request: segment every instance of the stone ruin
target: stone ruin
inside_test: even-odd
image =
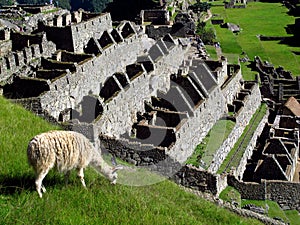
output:
[[[224,57],[219,61],[203,60],[189,54],[192,43],[190,39],[182,38],[173,38],[169,33],[155,40],[148,37],[140,27],[129,21],[123,21],[114,27],[109,13],[98,14],[79,11],[74,13],[55,14],[37,22],[32,32],[17,31],[13,29],[0,29],[0,43],[2,59],[0,63],[0,88],[3,95],[37,114],[66,127],[83,133],[98,146],[100,139],[103,146],[111,153],[137,166],[144,166],[175,179],[179,183],[190,186],[196,185],[201,191],[208,191],[217,195],[228,185],[226,176],[217,175],[212,172],[191,169],[182,166],[216,121],[232,112],[238,124],[229,143],[234,143],[242,133],[252,115],[260,104],[260,94],[257,82],[243,82],[239,65],[229,65]],[[231,148],[224,147],[216,156],[211,171],[216,170]],[[187,170],[193,176],[199,172],[199,180],[193,184],[186,180]],[[290,145],[284,144],[282,150],[293,149]],[[243,173],[245,163],[241,168],[239,174]]]
[[[191,46],[190,40],[173,39],[172,35],[167,35],[155,41],[147,37],[139,27],[128,21],[121,22],[117,27],[113,27],[109,14],[96,14],[80,11],[61,15],[42,21],[38,21],[37,29],[30,33],[11,30],[9,34],[3,36],[12,43],[11,50],[5,53],[0,65],[2,88],[3,95],[21,104],[26,108],[53,121],[75,124],[85,123],[93,125],[91,137],[96,137],[101,134],[118,139],[125,139],[130,143],[136,143],[161,148],[176,162],[183,163],[192,152],[194,148],[207,133],[216,121],[228,112],[227,104],[232,104],[235,95],[242,87],[239,66],[235,69],[240,78],[229,80],[234,75],[230,72],[232,65],[227,64],[226,59],[216,62],[184,57]],[[186,138],[192,140],[186,145]],[[97,143],[97,138],[92,141]]]

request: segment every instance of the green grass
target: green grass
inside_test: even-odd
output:
[[[140,171],[129,178],[129,171],[120,173],[120,179],[122,183],[126,182],[132,185],[112,185],[104,178],[91,169],[86,170],[85,175],[87,190],[83,188],[75,173],[72,173],[68,184],[65,185],[63,176],[53,171],[48,174],[44,180],[44,184],[47,190],[42,199],[38,197],[34,187],[34,175],[32,169],[27,165],[26,152],[27,144],[31,137],[38,133],[53,129],[60,129],[51,125],[19,106],[12,104],[0,96],[0,215],[0,224],[103,224],[231,224],[262,224],[256,220],[240,217],[205,200],[185,191],[172,182],[156,175],[145,171]],[[153,185],[145,185],[151,183]]]
[[[219,198],[222,199],[222,200],[227,202],[232,203],[232,201],[233,201],[237,202],[240,207],[241,205],[241,196],[239,192],[234,188],[230,186],[228,186],[220,193]]]
[[[33,116],[33,114],[23,109],[22,107],[15,104],[11,104],[6,100],[1,97],[0,100],[0,162],[0,170],[1,174],[13,175],[12,174],[18,175],[22,175],[23,173],[28,171],[27,167],[23,167],[24,162],[27,163],[26,158],[26,152],[27,144],[32,137],[38,133],[53,129],[59,129],[59,127],[52,126],[40,118]],[[19,153],[18,160],[14,160],[17,151]],[[25,171],[19,169],[19,167],[24,168]]]
[[[271,218],[280,218],[291,225],[298,225],[300,220],[299,212],[296,210],[282,210],[278,204],[279,203],[272,201],[268,200],[262,201],[264,200],[253,200],[241,199],[241,195],[240,194],[237,190],[230,186],[228,186],[220,193],[219,198],[227,202],[232,203],[232,201],[234,201],[238,203],[239,207],[242,207],[248,204],[252,204],[263,208],[266,209],[266,205],[268,205],[269,210],[268,211],[268,216]]]
[[[205,46],[208,54],[210,55],[210,59],[214,60],[218,60],[218,57],[214,46],[208,45]]]
[[[285,211],[284,211],[287,218],[289,219],[290,225],[298,225],[300,220],[299,212],[296,210],[287,210]]]
[[[217,36],[217,40],[221,43],[222,51],[227,58],[229,55],[229,62],[232,63],[243,51],[247,53],[248,56],[252,61],[256,55],[260,56],[262,60],[266,60],[277,66],[281,65],[287,70],[291,71],[295,75],[300,75],[300,56],[291,52],[294,51],[299,51],[300,47],[293,47],[281,44],[277,41],[260,41],[257,37],[257,35],[273,36],[292,36],[286,33],[285,27],[290,24],[294,24],[295,18],[287,14],[288,9],[280,3],[254,2],[248,2],[246,9],[226,9],[220,6],[212,6],[211,11],[219,17],[223,18],[225,22],[237,24],[241,27],[242,31],[238,35],[234,34],[227,29],[222,28],[218,25],[214,25]],[[245,80],[254,79],[253,73],[246,66],[242,66],[243,74],[246,74]],[[247,65],[249,63],[243,63]]]
[[[275,217],[280,218],[286,222],[286,223],[290,221],[289,220],[285,213],[276,202],[268,200],[264,201],[260,200],[248,200],[242,199],[242,207],[248,204],[251,204],[262,207],[262,208],[266,209],[266,205],[268,205],[269,209],[268,211],[268,215],[270,218],[274,218]]]
[[[215,124],[204,139],[203,140],[196,148],[193,154],[186,162],[186,164],[191,164],[197,167],[201,164],[200,163],[198,157],[200,155],[202,155],[201,159],[206,163],[207,167],[212,163],[213,157],[215,153],[222,144],[223,142],[228,136],[233,128],[235,124],[233,121],[227,120],[220,120],[215,123]]]
[[[219,174],[230,171],[231,167],[237,167],[240,162],[242,156],[243,156],[244,152],[248,145],[259,123],[266,113],[267,107],[265,104],[262,104],[252,117],[249,123],[244,130],[243,134],[241,136],[229,153],[225,159],[217,172]]]

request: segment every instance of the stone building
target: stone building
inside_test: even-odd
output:
[[[254,171],[253,178],[255,181],[260,182],[261,179],[270,180],[280,180],[293,181],[295,173],[296,173],[297,163],[299,156],[299,124],[298,120],[299,116],[298,113],[300,109],[300,104],[294,97],[290,97],[287,102],[283,105],[276,116],[274,121],[270,128],[269,135],[270,136],[267,140],[263,148],[262,153]]]
[[[256,168],[253,175],[255,181],[260,182],[261,179],[270,180],[278,180],[293,181],[296,165],[299,154],[299,148],[297,139],[295,140],[294,138],[288,139],[280,137],[276,137],[269,140],[265,146],[262,154],[263,158],[259,160]]]

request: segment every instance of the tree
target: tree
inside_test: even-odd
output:
[[[12,0],[0,0],[0,6],[9,5],[13,5],[14,3],[14,1]]]
[[[37,0],[18,0],[17,2],[20,4],[38,4]]]
[[[197,13],[201,12],[205,12],[211,8],[211,4],[206,2],[200,2],[200,0],[197,0],[196,3],[190,6],[189,5],[189,10],[190,8],[193,12]]]
[[[87,11],[96,12],[102,12],[111,1],[109,0],[80,0],[82,1],[75,0],[71,0],[70,2],[72,10],[73,11],[77,10],[80,8],[81,8]]]
[[[213,44],[216,37],[214,32],[212,28],[207,29],[206,27],[206,23],[204,22],[199,22],[199,20],[196,28],[196,32],[200,37],[202,41],[206,44]]]
[[[68,0],[53,0],[53,4],[57,5],[56,6],[61,8],[70,10],[71,8],[70,1]]]

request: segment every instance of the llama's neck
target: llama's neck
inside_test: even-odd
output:
[[[91,164],[95,170],[108,177],[112,172],[113,171],[113,167],[112,167],[107,163],[104,160],[101,155],[101,153],[96,150],[94,151],[96,151],[93,157]]]

